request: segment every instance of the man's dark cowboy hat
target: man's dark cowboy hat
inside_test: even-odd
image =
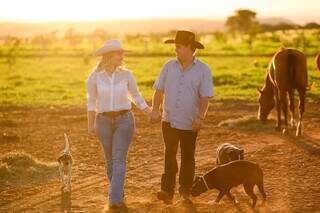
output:
[[[196,41],[195,40],[195,34],[193,32],[187,31],[177,31],[175,39],[170,39],[165,41],[164,43],[168,44],[169,43],[175,43],[187,45],[190,44],[194,45],[194,47],[200,49],[204,49],[204,47],[200,42]]]

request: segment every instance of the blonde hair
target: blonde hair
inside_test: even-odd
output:
[[[103,55],[101,59],[97,62],[96,69],[100,71],[101,70],[103,70],[105,66],[109,63],[109,57],[110,59],[109,55],[110,56],[109,54],[104,54],[106,55]]]
[[[101,56],[103,57],[98,61],[96,66],[95,69],[99,71],[100,71],[104,70],[105,66],[106,66],[110,63],[110,59],[109,61],[110,57],[116,52],[111,52],[107,53]],[[123,69],[125,68],[124,65],[122,65],[118,67],[117,68]]]

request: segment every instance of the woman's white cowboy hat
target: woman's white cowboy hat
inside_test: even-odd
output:
[[[107,53],[117,51],[125,52],[129,52],[129,50],[123,49],[120,41],[118,40],[107,40],[102,47],[97,50],[94,54],[96,56],[101,56]]]

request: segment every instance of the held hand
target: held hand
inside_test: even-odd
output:
[[[203,127],[203,120],[197,117],[197,118],[194,119],[192,126],[192,131],[197,132]]]
[[[147,107],[144,109],[143,110],[144,113],[150,117],[151,116],[152,108],[148,106],[149,107]]]
[[[160,111],[156,110],[152,110],[151,114],[150,115],[150,119],[151,123],[155,123],[160,121],[161,120],[161,116]]]

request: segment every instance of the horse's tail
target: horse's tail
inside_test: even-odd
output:
[[[316,60],[316,65],[319,71],[320,71],[320,52],[316,57],[315,62]]]
[[[288,69],[289,79],[291,83],[292,81],[292,86],[295,87],[296,85],[295,79],[296,69],[295,70],[296,62],[296,57],[292,50],[290,49],[288,49]]]

